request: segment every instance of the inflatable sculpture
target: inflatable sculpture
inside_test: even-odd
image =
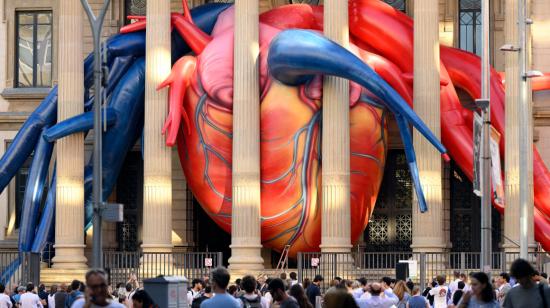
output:
[[[323,74],[350,79],[351,193],[352,240],[356,240],[365,228],[374,207],[382,178],[387,150],[387,116],[393,114],[399,127],[420,209],[427,210],[419,180],[410,129],[417,129],[448,160],[446,151],[471,180],[473,173],[472,113],[461,105],[455,89],[460,88],[476,99],[480,94],[480,59],[471,53],[448,47],[441,47],[441,137],[444,147],[412,110],[413,60],[413,23],[409,17],[378,0],[349,0],[349,12],[351,48],[345,49],[322,36],[323,7],[307,5],[286,5],[260,15],[261,187],[262,242],[266,246],[279,250],[291,244],[291,253],[317,250],[320,243],[321,122]],[[174,30],[172,37],[172,73],[158,88],[169,87],[169,114],[163,129],[167,146],[177,146],[182,167],[190,189],[208,215],[228,233],[231,228],[231,183],[233,64],[233,8],[226,4],[208,4],[183,13],[173,13],[171,19]],[[0,162],[0,190],[4,189],[30,154],[35,153],[25,194],[20,237],[20,251],[40,252],[53,230],[55,202],[55,175],[39,218],[39,210],[54,141],[75,132],[88,132],[92,127],[92,114],[88,112],[60,123],[56,121],[57,96],[55,88],[31,115]],[[134,16],[139,21],[125,27],[105,44],[106,61],[110,74],[104,90],[109,98],[105,103],[107,130],[104,134],[103,163],[103,197],[111,194],[125,155],[142,135],[144,106],[144,64],[146,19]],[[535,149],[535,217],[536,239],[550,250],[550,174]],[[501,76],[493,69],[491,77],[491,109],[494,128],[504,136],[504,86]],[[85,168],[86,224],[91,221],[91,161]],[[85,59],[85,89],[92,87],[92,56]],[[536,81],[535,90],[550,89],[547,77]],[[89,112],[93,98],[84,97],[85,110]],[[500,148],[503,157],[503,143],[501,139]]]

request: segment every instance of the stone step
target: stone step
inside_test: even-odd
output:
[[[49,289],[50,286],[54,284],[58,285],[62,283],[69,285],[72,281],[76,279],[81,281],[85,281],[85,275],[88,269],[66,269],[46,268],[42,268],[40,276],[42,283]]]

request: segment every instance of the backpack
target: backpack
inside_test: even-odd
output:
[[[243,303],[245,308],[262,308],[261,301],[261,296],[258,296],[254,299],[248,299],[243,295],[239,297]]]

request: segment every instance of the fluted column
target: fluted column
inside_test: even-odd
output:
[[[414,110],[423,120],[438,138],[440,137],[440,65],[439,42],[439,0],[423,0],[414,2]],[[428,207],[428,212],[420,213],[416,198],[413,204],[413,233],[412,249],[418,251],[442,251],[446,246],[444,227],[444,214],[442,184],[442,162],[440,154],[422,135],[414,130],[413,141],[417,156],[417,162],[422,186]]]
[[[519,200],[519,115],[517,111],[519,103],[519,59],[517,53],[513,52],[505,52],[505,79],[506,83],[505,100],[505,191],[505,198],[506,206],[504,214],[504,231],[503,248],[509,252],[519,252],[519,239],[520,235],[519,222],[520,215]],[[505,7],[505,21],[504,26],[505,42],[518,46],[519,42],[518,26],[517,24],[518,16],[518,6],[516,0],[506,0]]]
[[[323,85],[323,106],[322,155],[323,159],[322,172],[322,227],[321,248],[323,252],[349,252],[351,248],[350,187],[350,148],[349,115],[349,81],[336,77],[326,76]],[[347,48],[349,44],[348,11],[348,2],[344,0],[325,0],[324,5],[324,34],[330,39]]]
[[[172,207],[171,149],[165,145],[165,140],[162,134],[162,128],[168,112],[167,95],[167,89],[157,91],[156,87],[169,75],[171,68],[170,0],[147,1],[146,17],[148,29],[154,29],[146,32],[146,70],[145,93],[144,150],[144,190],[142,246],[144,252],[170,252],[172,248],[171,236],[172,230]]]
[[[235,0],[234,52],[234,83],[233,106],[233,139],[232,174],[232,233],[231,248],[232,254],[229,261],[231,271],[263,270],[263,259],[261,255],[261,233],[260,212],[261,208],[260,195],[260,118],[259,85],[259,5],[258,0]]]
[[[83,186],[84,164],[84,146],[83,133],[68,136],[59,140],[56,147],[57,163],[56,210],[55,241],[56,254],[53,260],[55,268],[87,268],[84,252],[84,193]],[[58,122],[79,114],[83,112],[84,83],[83,78],[83,10],[80,2],[72,0],[59,0],[59,10],[58,93]]]

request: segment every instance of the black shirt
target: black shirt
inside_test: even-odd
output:
[[[311,304],[315,307],[316,303],[316,298],[317,296],[321,296],[320,288],[316,284],[312,284],[307,288],[306,293],[307,297]]]

